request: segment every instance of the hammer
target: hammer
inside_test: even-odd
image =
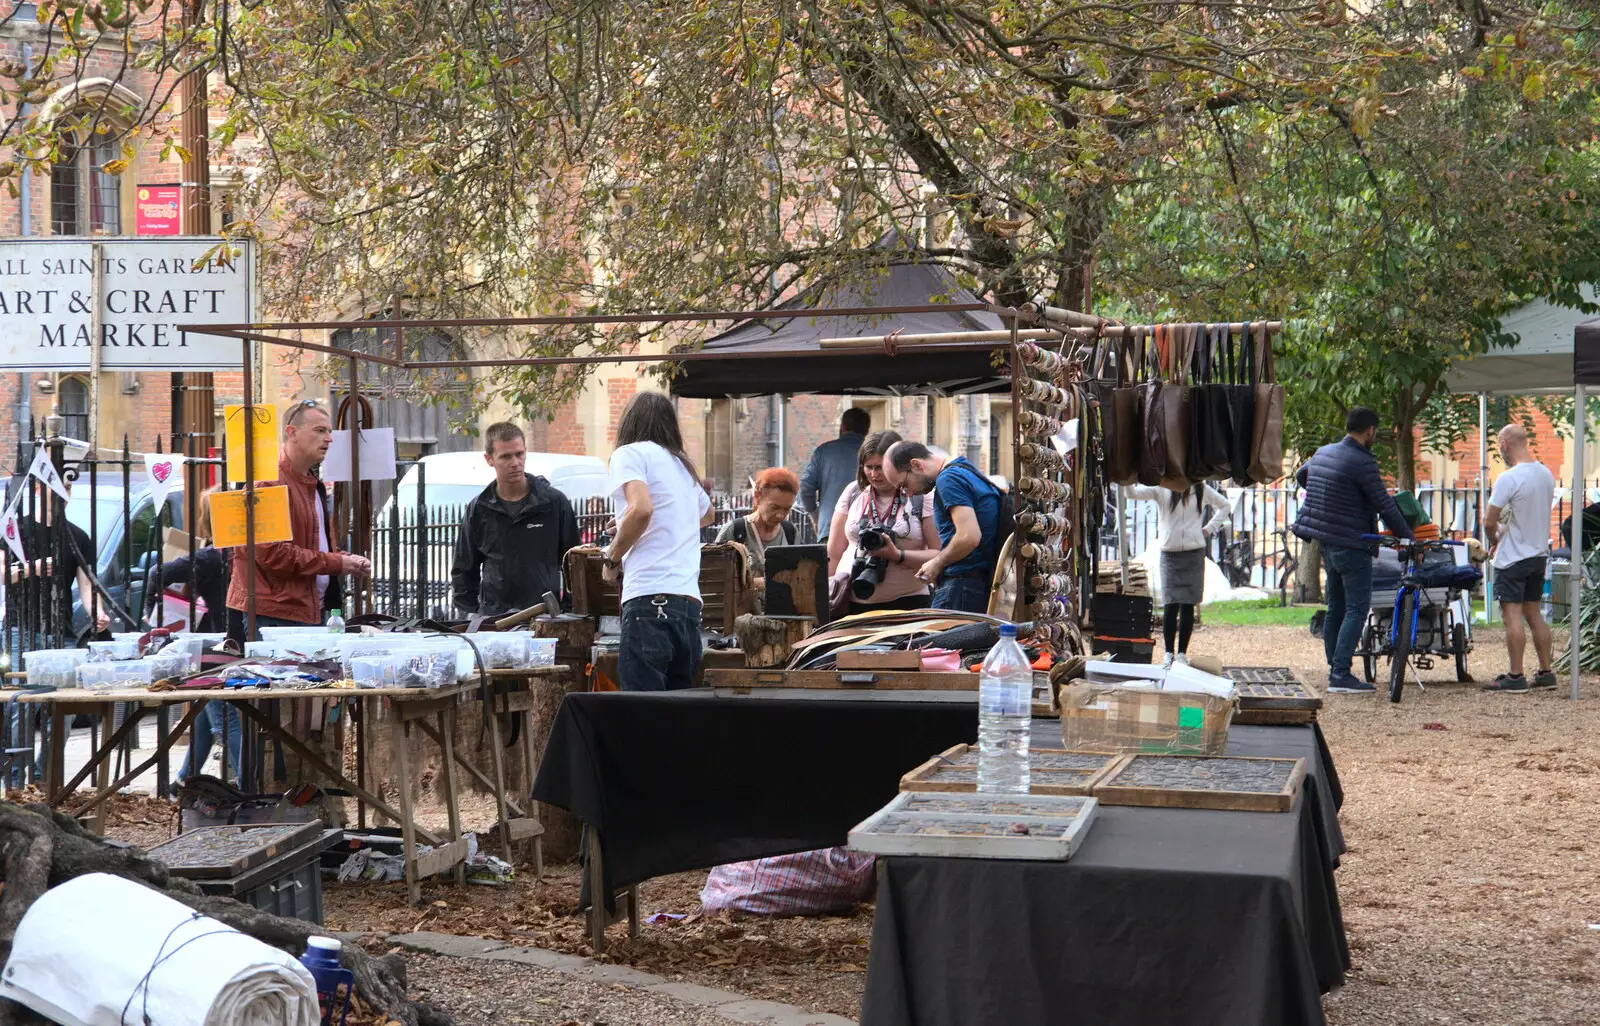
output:
[[[554,592],[546,591],[539,603],[497,620],[494,625],[496,630],[506,630],[531,620],[540,615],[547,614],[555,615],[561,611],[560,600]]]

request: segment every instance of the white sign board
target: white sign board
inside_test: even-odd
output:
[[[240,340],[178,331],[177,324],[246,323],[253,321],[253,249],[248,239],[228,244],[240,254],[221,267],[213,259],[196,270],[194,264],[219,245],[217,238],[169,237],[140,238],[53,238],[0,240],[0,370],[88,370],[90,363],[94,282],[91,244],[102,244],[104,262],[101,337],[103,371],[202,371],[239,368],[243,360]]]

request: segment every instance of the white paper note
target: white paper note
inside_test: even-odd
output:
[[[397,476],[394,432],[392,428],[367,428],[360,431],[359,469],[361,481],[393,480]],[[350,480],[350,431],[337,430],[332,433],[331,443],[322,463],[321,479],[326,482],[346,482]]]

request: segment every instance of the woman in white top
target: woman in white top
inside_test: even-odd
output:
[[[1164,619],[1164,666],[1188,662],[1186,654],[1193,628],[1194,609],[1203,599],[1207,539],[1219,531],[1229,509],[1228,499],[1203,481],[1180,493],[1161,487],[1125,486],[1124,493],[1128,498],[1155,500],[1159,510],[1158,538]],[[1207,507],[1215,511],[1209,522],[1204,518]]]
[[[880,431],[869,436],[858,451],[857,481],[846,488],[835,509],[829,533],[829,555],[833,571],[829,595],[837,597],[845,588],[850,591],[849,614],[873,610],[926,608],[931,600],[929,586],[915,576],[915,570],[938,553],[937,535],[926,496],[911,496],[889,484],[882,470],[886,451],[902,438],[896,431]],[[860,540],[863,528],[885,534],[885,543],[864,555],[871,560],[883,559],[886,565],[867,568],[866,577],[852,572],[863,553]],[[881,569],[881,580],[873,581]]]
[[[613,500],[627,506],[618,519],[615,539],[605,556],[603,575],[609,581],[621,580],[621,630],[618,670],[622,690],[664,690],[690,688],[701,660],[700,528],[712,521],[712,505],[684,448],[675,409],[666,395],[642,391],[627,405],[618,428],[616,448],[609,463]]]

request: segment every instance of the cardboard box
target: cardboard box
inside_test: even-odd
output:
[[[1078,680],[1057,693],[1065,748],[1112,752],[1149,752],[1165,754],[1222,755],[1227,747],[1228,730],[1238,699],[1197,692],[1160,690],[1124,684],[1107,684]]]

